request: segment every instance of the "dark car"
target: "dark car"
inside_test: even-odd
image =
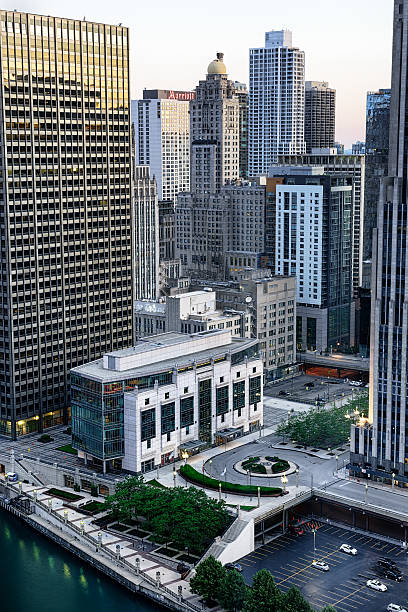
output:
[[[378,566],[374,569],[376,569],[376,573],[381,576],[397,582],[401,582],[403,580],[403,576],[402,575],[398,570],[394,569],[386,568],[379,566]]]
[[[300,525],[289,525],[288,528],[289,532],[293,534],[293,535],[300,536],[304,534],[303,527]]]
[[[224,567],[225,569],[230,570],[235,570],[239,572],[242,572],[243,570],[242,566],[238,563],[226,563]]]
[[[281,396],[287,396],[291,395],[286,391],[282,390],[280,391],[279,391],[278,395]]]
[[[400,573],[400,571],[397,565],[392,559],[385,557],[380,557],[377,561],[377,565],[384,568],[391,569]]]

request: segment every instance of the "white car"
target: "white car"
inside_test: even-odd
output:
[[[323,571],[327,572],[330,569],[328,564],[322,561],[317,561],[315,560],[312,562],[312,566],[317,569]]]
[[[349,381],[349,383],[351,386],[358,386],[358,387],[362,385],[363,383],[360,381],[355,381],[353,380]]]
[[[350,555],[357,555],[357,549],[347,544],[342,544],[340,547],[340,551]]]
[[[366,582],[366,586],[374,590],[382,592],[386,592],[388,590],[386,585],[377,580],[371,579]]]
[[[400,605],[392,603],[390,603],[387,607],[387,612],[407,612],[406,608],[404,608]]]

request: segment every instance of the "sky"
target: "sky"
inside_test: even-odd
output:
[[[94,21],[129,26],[130,38],[132,98],[140,97],[143,88],[192,90],[205,75],[208,64],[221,50],[230,79],[248,83],[248,50],[252,47],[264,46],[264,32],[270,30],[288,29],[293,31],[293,44],[305,52],[306,80],[326,81],[337,90],[336,139],[350,148],[351,143],[365,138],[365,108],[367,92],[390,86],[393,0],[251,0],[137,0],[71,0],[65,3],[53,0],[3,0],[1,8]]]

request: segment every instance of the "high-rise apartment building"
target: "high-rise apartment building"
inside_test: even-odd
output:
[[[275,169],[276,176],[284,176],[284,183],[276,185],[276,252],[275,273],[296,276],[297,328],[296,334],[298,350],[325,351],[331,347],[342,346],[349,347],[354,345],[354,325],[355,315],[352,295],[352,181],[350,177],[325,175],[323,168],[313,167],[284,167]]]
[[[143,100],[132,101],[131,108],[132,120],[135,130],[136,164],[150,166],[150,175],[156,179],[159,199],[175,202],[178,192],[188,191],[190,187],[190,123],[189,110],[190,100],[194,100],[194,92],[189,92],[166,90],[143,90]]]
[[[250,77],[249,100],[249,154],[248,171],[250,177],[267,174],[270,166],[277,161],[278,155],[289,154],[302,154],[306,152],[304,137],[305,95],[305,82],[304,78],[305,64],[304,52],[292,46],[292,34],[289,30],[265,32],[265,47],[250,49],[249,67]]]
[[[235,81],[233,82],[239,102],[239,176],[244,179],[248,178],[248,130],[249,108],[249,93],[246,84]]]
[[[377,222],[377,211],[380,189],[380,180],[387,175],[388,163],[389,129],[391,94],[391,89],[381,89],[376,92],[368,92],[367,97],[366,120],[365,183],[364,222],[363,251],[363,260],[371,259],[372,253],[372,234]]]
[[[199,194],[216,194],[223,185],[239,178],[240,153],[239,146],[239,133],[240,103],[235,91],[234,83],[228,78],[222,52],[217,54],[217,58],[208,65],[206,80],[201,80],[196,88],[194,99],[190,102],[191,170],[190,180],[192,193]]]
[[[369,415],[368,420],[352,427],[351,440],[351,455],[352,473],[406,487],[408,482],[408,404],[407,389],[408,367],[408,333],[407,298],[408,272],[406,255],[408,246],[407,241],[408,210],[407,197],[408,175],[407,155],[408,137],[408,72],[406,60],[408,52],[408,0],[394,0],[394,22],[388,175],[381,182],[377,227],[373,237],[373,276],[372,286]]]
[[[17,12],[0,11],[1,56],[1,116],[0,120],[2,177],[0,192],[1,295],[0,326],[0,434],[16,437],[60,423],[68,417],[70,368],[98,358],[104,353],[131,344],[133,333],[131,143],[129,85],[129,41],[128,28]]]
[[[312,148],[330,148],[334,147],[335,137],[335,121],[336,91],[328,86],[328,82],[310,81],[306,81],[305,86],[305,131],[306,153],[312,153]]]
[[[315,166],[322,167],[325,174],[335,176],[345,175],[350,176],[353,180],[353,229],[352,248],[353,270],[353,291],[354,297],[358,297],[358,291],[362,281],[363,237],[364,207],[365,163],[365,159],[364,155],[359,155],[337,154],[335,149],[316,149],[309,155],[289,156],[279,156],[279,164],[291,166]]]
[[[159,295],[159,212],[157,187],[155,178],[150,178],[148,166],[136,166],[134,183],[135,219],[134,227],[135,235],[135,299],[157,299]]]

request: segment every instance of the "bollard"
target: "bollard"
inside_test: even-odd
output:
[[[135,570],[137,575],[139,575],[140,571],[140,558],[138,557],[136,557],[135,562]]]

